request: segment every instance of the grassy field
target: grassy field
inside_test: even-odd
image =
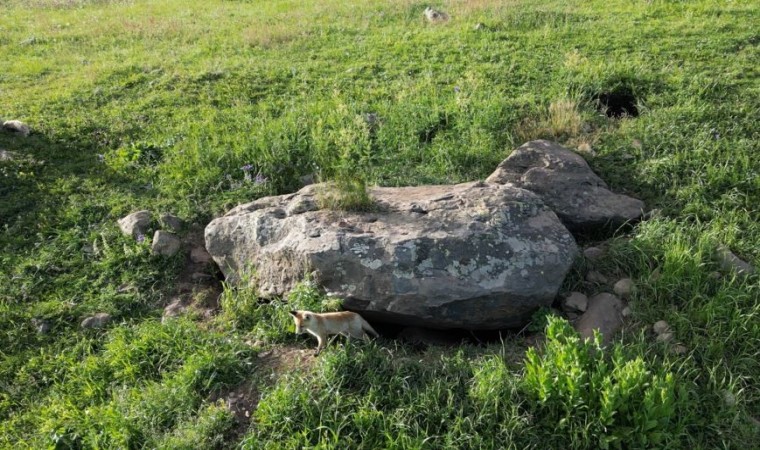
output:
[[[0,148],[17,156],[0,162],[0,448],[647,448],[749,448],[760,440],[760,276],[741,277],[720,270],[713,256],[720,243],[760,268],[760,6],[751,0],[631,1],[450,0],[433,3],[450,14],[448,23],[428,24],[421,13],[430,3],[412,0],[218,1],[0,0],[0,118],[26,121],[34,132],[26,139],[0,133]],[[312,339],[293,336],[288,308],[335,309],[308,282],[284,300],[262,305],[248,289],[224,290],[221,313],[211,319],[188,317],[161,324],[161,315],[181,271],[185,255],[167,259],[151,255],[149,239],[141,243],[121,235],[115,220],[135,210],[169,211],[200,226],[236,204],[271,194],[293,192],[310,173],[346,186],[448,183],[484,179],[513,148],[532,138],[551,138],[579,150],[614,190],[636,196],[660,212],[613,240],[601,266],[606,274],[633,276],[638,288],[631,302],[633,312],[618,343],[602,352],[578,340],[565,321],[549,319],[545,345],[535,350],[522,334],[485,346],[420,350],[386,339],[367,344],[333,343],[320,357],[272,379],[263,367],[266,352],[314,348]],[[246,383],[262,395],[249,423],[239,423],[218,397]],[[609,118],[597,102],[610,93],[635,98],[638,117]],[[680,355],[651,337],[650,325],[666,319],[688,352]],[[109,312],[115,319],[103,330],[82,330],[81,319],[97,312]],[[39,334],[31,319],[46,319],[52,330]],[[580,284],[580,270],[567,280],[566,291]]]

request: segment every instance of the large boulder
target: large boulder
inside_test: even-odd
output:
[[[616,228],[625,223],[638,220],[642,214],[644,205],[642,201],[610,191],[606,183],[593,172],[583,157],[560,145],[546,140],[537,140],[526,143],[512,152],[485,181],[502,184],[510,183],[535,193],[540,196],[572,232],[584,232],[595,231],[601,228]]]
[[[262,296],[281,295],[308,274],[329,293],[344,298],[344,307],[361,313],[368,318],[431,328],[494,329],[524,325],[536,308],[551,304],[578,251],[573,237],[540,198],[526,190],[492,183],[466,183],[455,185],[371,189],[370,194],[377,207],[374,213],[353,213],[318,209],[316,197],[324,185],[310,185],[294,194],[265,198],[237,207],[209,224],[205,231],[206,247],[230,283],[248,280],[256,286]]]

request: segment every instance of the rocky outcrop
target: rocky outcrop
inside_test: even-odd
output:
[[[541,140],[526,143],[512,152],[485,181],[502,184],[510,183],[539,195],[572,232],[584,232],[595,231],[601,228],[616,228],[625,223],[638,220],[642,215],[644,204],[640,200],[611,192],[606,183],[594,173],[581,156],[553,142]]]
[[[465,183],[457,185],[370,189],[370,194],[378,209],[371,213],[353,213],[318,210],[316,196],[321,185],[310,185],[294,194],[265,198],[237,207],[208,225],[205,232],[206,247],[230,283],[239,283],[250,274],[261,296],[282,295],[307,274],[330,293],[344,298],[344,308],[362,313],[368,318],[433,328],[492,329],[521,326],[527,322],[536,308],[551,304],[578,251],[574,239],[552,211],[533,193],[516,187],[491,183]]]

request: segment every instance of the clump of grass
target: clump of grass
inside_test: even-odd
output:
[[[375,208],[375,204],[367,189],[366,182],[360,177],[345,176],[334,180],[321,185],[317,191],[316,197],[318,206],[323,209],[327,209],[344,211],[363,212],[370,211]]]
[[[572,99],[565,98],[554,101],[549,105],[548,110],[537,119],[527,119],[522,122],[516,131],[517,136],[524,141],[543,138],[555,139],[563,141],[577,136],[582,132],[583,117],[580,111],[578,102]]]

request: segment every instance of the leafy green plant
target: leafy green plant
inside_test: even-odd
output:
[[[683,429],[678,417],[679,404],[685,400],[683,391],[677,388],[673,374],[667,372],[653,373],[640,357],[629,359],[624,356],[623,348],[618,344],[612,348],[612,356],[608,358],[597,333],[592,340],[583,341],[566,320],[550,317],[546,330],[546,343],[542,353],[531,347],[526,354],[523,388],[532,401],[536,402],[535,411],[538,419],[544,426],[556,429],[557,433],[568,439],[568,446],[574,448],[617,448],[662,446],[678,438]]]

